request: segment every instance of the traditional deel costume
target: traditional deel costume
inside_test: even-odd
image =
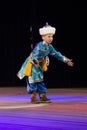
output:
[[[49,100],[46,96],[47,89],[46,86],[44,82],[44,78],[43,73],[45,71],[47,71],[47,66],[46,61],[49,60],[48,55],[52,55],[52,56],[57,58],[59,60],[63,62],[65,62],[65,61],[67,58],[60,53],[61,52],[56,51],[54,47],[53,48],[52,44],[46,45],[48,44],[43,41],[39,41],[41,42],[37,43],[30,55],[29,58],[28,56],[22,66],[17,75],[20,79],[22,79],[26,76],[27,87],[27,91],[30,95],[32,104],[33,103],[37,103],[39,102],[36,98],[36,94],[38,93],[40,98],[40,102],[51,102],[50,99]],[[39,29],[39,34],[42,35],[53,34],[54,36],[56,29],[54,27],[47,25]],[[39,68],[36,68],[32,63],[35,62],[39,62]]]

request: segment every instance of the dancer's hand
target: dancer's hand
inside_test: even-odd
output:
[[[39,62],[37,60],[33,60],[34,66],[37,68],[41,67],[39,66]]]
[[[74,64],[72,60],[73,59],[67,59],[67,61],[65,62],[68,66],[72,66],[70,67],[74,66]]]

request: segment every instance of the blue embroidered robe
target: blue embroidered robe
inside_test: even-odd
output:
[[[52,44],[47,45],[47,44],[42,41],[38,43],[37,43],[35,47],[32,52],[32,56],[28,56],[22,65],[18,73],[20,76],[19,75],[20,79],[23,79],[25,77],[24,72],[26,66],[28,61],[30,60],[28,59],[36,60],[40,61],[44,59],[46,56],[51,55],[55,57],[59,60],[63,62],[64,62],[64,57],[60,52],[55,50],[55,49],[52,45]],[[32,69],[31,76],[28,77],[29,81],[29,83],[32,83],[39,82],[43,81],[43,71],[41,70],[42,64],[42,62],[39,62],[40,66],[40,68],[36,68],[33,64],[32,67]]]

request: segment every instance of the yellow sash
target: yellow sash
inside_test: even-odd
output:
[[[44,58],[42,61],[42,71],[47,71],[48,68],[47,67],[46,60]]]
[[[32,67],[32,63],[29,61],[31,60],[29,60],[25,68],[24,73],[25,76],[30,76],[31,75]]]

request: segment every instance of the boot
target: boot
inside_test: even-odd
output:
[[[42,94],[39,94],[40,99],[40,103],[51,103],[51,100],[47,98],[45,93],[40,93]]]
[[[40,102],[36,97],[36,91],[34,91],[30,94],[31,102],[32,103],[36,104]]]

